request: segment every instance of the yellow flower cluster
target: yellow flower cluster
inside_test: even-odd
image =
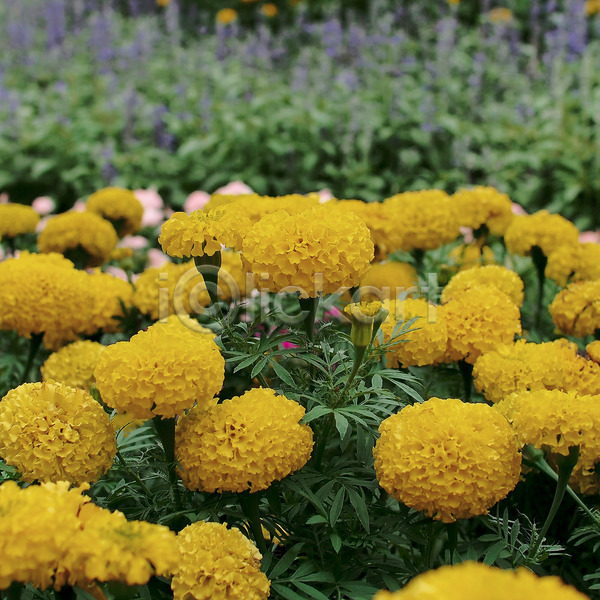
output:
[[[513,18],[513,14],[511,10],[505,7],[496,7],[488,12],[488,17],[492,23],[506,23],[510,22]]]
[[[140,311],[155,320],[166,314],[200,314],[211,302],[203,279],[193,262],[180,264],[166,263],[160,267],[151,268],[144,271],[136,281],[133,303]],[[218,292],[219,298],[225,301],[238,300],[245,295],[246,278],[240,254],[234,251],[223,251],[221,255],[221,267],[219,271]]]
[[[321,205],[291,216],[283,210],[264,217],[249,230],[244,239],[242,256],[245,263],[258,279],[257,286],[261,289],[278,292],[288,288],[292,291],[298,290],[303,297],[334,293],[341,288],[358,285],[367,272],[373,257],[374,249],[368,228],[360,218],[337,207]]]
[[[29,206],[13,203],[8,203],[4,204],[0,204],[0,239],[6,237],[11,238],[22,234],[35,232],[35,230],[40,218],[37,212]]]
[[[418,280],[417,274],[413,266],[408,263],[393,261],[373,264],[360,283],[361,292],[360,293],[361,298],[367,295],[376,297],[380,299],[395,299],[404,291],[410,292],[415,290]]]
[[[596,340],[597,341],[592,342],[586,346],[586,351],[589,358],[596,363],[600,363],[600,341]]]
[[[511,198],[492,187],[484,186],[476,186],[470,189],[461,189],[452,196],[452,200],[460,217],[461,226],[477,229],[485,224],[491,233],[497,235],[503,235],[513,218]]]
[[[106,347],[98,342],[83,340],[65,346],[48,357],[41,368],[41,374],[44,382],[55,381],[73,387],[89,390],[94,381],[93,373],[100,356]]]
[[[545,210],[541,210],[531,215],[519,215],[514,218],[505,233],[504,239],[508,250],[512,253],[522,255],[528,255],[534,246],[538,246],[547,257],[561,245],[573,245],[578,243],[579,231],[575,225],[560,215],[552,214]]]
[[[306,411],[301,405],[283,396],[275,396],[275,390],[256,388],[206,410],[196,407],[178,421],[176,432],[176,455],[181,467],[180,476],[188,489],[211,492],[218,491],[242,492],[247,490],[254,492],[268,488],[272,482],[278,480],[303,467],[310,457],[313,445],[312,429],[307,425],[298,425]]]
[[[99,360],[94,373],[97,387],[104,403],[120,412],[125,412],[138,419],[147,419],[157,416],[169,418],[179,415],[197,403],[201,410],[215,403],[214,397],[221,389],[224,379],[224,359],[212,337],[183,327],[156,325],[138,333],[127,342],[119,342],[106,348]]]
[[[466,291],[481,285],[485,285],[494,287],[499,291],[509,296],[516,306],[521,307],[524,297],[524,284],[520,277],[514,272],[502,266],[496,265],[485,266],[462,270],[451,279],[442,292],[441,299],[443,304],[454,298],[459,298]]]
[[[457,238],[460,232],[460,227],[458,215],[450,197],[443,190],[424,190],[398,194],[384,201],[384,216],[397,227],[402,237],[400,248],[407,251],[416,249],[425,250],[434,249]]]
[[[385,342],[389,342],[393,338],[394,332],[398,324],[417,317],[410,329],[417,329],[397,338],[397,344],[390,347],[386,354],[389,367],[397,367],[420,366],[432,364],[442,359],[445,353],[448,339],[447,328],[436,307],[423,299],[404,299],[406,300],[387,301],[383,304],[390,313],[381,326]]]
[[[441,317],[446,323],[448,334],[448,345],[444,361],[455,361],[463,359],[472,365],[481,354],[495,349],[498,345],[512,343],[516,334],[521,334],[520,310],[505,293],[499,293],[496,287],[480,285],[464,292],[458,297],[451,300],[440,308]]]
[[[97,402],[86,391],[58,383],[26,383],[8,392],[0,404],[0,454],[5,462],[16,467],[22,475],[23,482],[64,480],[76,484],[95,481],[110,469],[116,450],[115,433],[108,416]]]
[[[306,195],[294,194],[273,197],[269,196],[261,196],[257,194],[225,195],[213,194],[204,209],[205,212],[209,212],[214,208],[226,206],[239,209],[254,224],[267,214],[271,214],[280,210],[284,210],[290,215],[298,213],[313,207],[319,204],[319,198],[318,194],[310,194]]]
[[[179,212],[174,213],[162,226],[159,241],[165,254],[175,257],[189,257],[212,256],[224,246],[240,250],[242,245],[242,238],[251,226],[251,222],[241,209],[226,205],[209,211],[197,210],[190,214]]]
[[[67,212],[50,218],[45,227],[38,237],[38,245],[39,251],[44,253],[53,252],[61,253],[70,258],[75,259],[80,252],[84,256],[85,266],[90,267],[98,266],[109,260],[112,252],[118,241],[117,233],[111,223],[94,213],[90,212]]]
[[[422,403],[407,407],[383,421],[379,429],[381,435],[374,449],[376,475],[382,488],[399,501],[446,523],[487,513],[488,509],[508,494],[517,484],[521,469],[521,460],[515,435],[505,418],[486,405],[464,403],[460,400],[432,398]]]
[[[595,470],[595,465],[600,459],[600,440],[597,433],[600,428],[600,396],[579,395],[571,391],[565,392],[557,390],[539,390],[528,392],[520,392],[510,395],[493,407],[506,417],[516,431],[521,446],[529,444],[550,454],[568,455],[570,447],[576,446],[580,448],[579,460],[575,468],[573,481],[580,490],[589,493],[600,493],[600,476]]]
[[[146,584],[152,575],[168,576],[177,565],[178,555],[175,535],[163,526],[140,522],[128,522],[120,512],[111,513],[90,503],[90,499],[82,494],[88,485],[69,490],[68,482],[46,483],[21,489],[11,480],[0,486],[0,553],[4,557],[0,574],[0,589],[7,589],[12,582],[30,583],[42,590],[52,586],[57,590],[67,584],[85,587],[95,581],[121,581],[129,585]]]
[[[600,326],[600,280],[576,282],[572,283],[558,293],[550,305],[549,310],[555,325],[563,333],[579,337],[594,333]]]
[[[493,265],[496,261],[494,253],[489,246],[481,246],[475,242],[470,244],[462,244],[452,249],[448,255],[448,266],[452,272],[457,269],[462,270],[487,265]]]
[[[600,13],[600,0],[586,0],[584,9],[587,16],[592,16]]]
[[[560,578],[553,576],[539,577],[524,567],[515,571],[502,569],[472,562],[465,562],[457,565],[447,565],[435,570],[431,570],[417,576],[405,587],[394,593],[383,591],[376,594],[373,600],[527,600],[534,598],[549,600],[588,600],[586,596],[574,588],[565,584]]]
[[[86,207],[88,211],[94,212],[112,223],[119,237],[123,237],[134,233],[140,228],[144,211],[143,206],[132,191],[123,188],[115,187],[107,187],[96,192],[90,195],[87,201]]]
[[[178,567],[174,574],[171,586],[175,600],[264,600],[269,596],[270,582],[260,568],[261,555],[255,545],[236,528],[228,529],[226,524],[199,521],[184,528],[176,537],[180,556]]]
[[[548,256],[548,261],[545,272],[546,277],[553,280],[561,286],[565,286],[570,281],[595,280],[600,279],[600,244],[594,243],[583,243],[581,244],[560,246]]]
[[[19,334],[29,338],[33,334],[44,334],[44,345],[49,349],[55,348],[67,341],[75,340],[86,329],[91,318],[91,308],[94,303],[93,294],[88,285],[88,274],[74,269],[73,264],[62,256],[57,254],[40,255],[23,252],[16,258],[0,262],[0,330],[16,330]]]
[[[86,334],[91,335],[99,331],[110,333],[116,332],[119,328],[119,318],[124,316],[122,304],[127,309],[133,305],[133,287],[129,282],[107,273],[97,271],[88,275],[88,285],[94,297],[92,316],[85,331]]]

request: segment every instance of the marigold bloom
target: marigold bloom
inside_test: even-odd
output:
[[[593,334],[600,326],[600,280],[571,283],[557,294],[549,307],[549,311],[554,323],[561,332],[578,337]]]
[[[460,232],[458,214],[449,196],[443,190],[424,190],[398,194],[389,198],[384,201],[384,216],[390,220],[401,231],[402,239],[400,248],[407,251],[416,249],[425,250],[434,249],[457,238]]]
[[[381,435],[374,449],[376,475],[382,488],[395,498],[408,506],[424,512],[435,519],[450,523],[458,519],[487,514],[489,508],[507,495],[517,484],[521,469],[521,460],[515,435],[505,418],[486,405],[464,403],[460,400],[432,398],[420,404],[406,407],[396,414],[384,420],[379,429]]]
[[[93,314],[84,333],[91,335],[99,331],[110,333],[118,331],[120,324],[119,319],[125,316],[122,308],[129,309],[133,304],[133,297],[134,291],[132,286],[129,282],[107,273],[97,271],[88,275],[88,284],[93,293],[94,298],[93,307]]]
[[[415,577],[407,586],[396,592],[381,591],[374,596],[373,600],[483,600],[529,600],[533,598],[542,598],[546,600],[588,600],[586,596],[574,588],[565,584],[560,578],[553,576],[539,577],[524,567],[515,571],[502,569],[472,562],[465,562],[457,565],[447,565],[437,569],[428,571]]]
[[[521,446],[529,444],[550,454],[568,456],[570,447],[578,446],[580,450],[579,458],[571,480],[583,493],[600,493],[600,475],[596,471],[595,466],[600,460],[600,440],[597,433],[600,428],[600,396],[579,395],[571,391],[565,392],[557,390],[539,390],[528,392],[518,392],[507,397],[493,407],[506,417],[516,431]]]
[[[72,483],[94,482],[110,468],[116,452],[115,433],[108,416],[97,402],[86,391],[58,383],[27,383],[9,391],[0,403],[0,454],[5,462],[16,467],[22,475],[22,480],[27,482],[40,481],[68,481]]]
[[[90,195],[87,201],[86,207],[88,211],[94,212],[112,223],[119,237],[121,238],[134,233],[140,228],[142,221],[144,210],[143,206],[132,191],[123,188],[115,187],[107,187],[96,192]]]
[[[32,207],[15,203],[7,203],[5,204],[0,204],[0,238],[11,238],[22,234],[35,232],[40,216]]]
[[[524,297],[524,284],[520,277],[514,272],[502,266],[493,265],[463,270],[453,276],[442,292],[441,298],[441,302],[445,303],[453,298],[457,298],[466,291],[481,285],[492,286],[509,296],[516,306],[521,307]]]
[[[429,365],[441,360],[445,353],[448,340],[447,327],[436,306],[429,304],[425,299],[404,299],[406,300],[386,301],[383,306],[389,310],[389,315],[381,326],[385,342],[390,341],[398,324],[416,317],[417,319],[411,327],[412,331],[397,339],[397,343],[389,348],[386,354],[389,367],[393,368],[399,365],[403,367]]]
[[[361,290],[360,294],[361,298],[365,295],[374,296],[380,299],[395,299],[404,291],[414,291],[418,282],[418,276],[413,266],[408,263],[393,261],[373,264],[360,283]]]
[[[218,11],[216,15],[216,20],[219,24],[223,25],[227,25],[233,23],[237,18],[237,14],[238,14],[236,10],[231,8],[225,8]]]
[[[503,7],[497,7],[489,11],[488,16],[491,22],[496,23],[507,23],[513,20],[513,14],[511,10],[507,8]]]
[[[71,262],[57,254],[40,255],[23,252],[17,257],[0,262],[0,330],[13,330],[28,338],[35,334],[44,334],[44,345],[49,349],[53,349],[65,342],[75,340],[88,326],[94,301],[93,295],[87,283],[88,277],[86,273],[76,270]]]
[[[313,445],[312,429],[307,425],[298,425],[306,411],[301,405],[283,396],[276,396],[274,390],[257,388],[205,410],[199,407],[193,409],[179,420],[176,431],[176,456],[181,466],[180,476],[188,489],[212,492],[217,491],[254,492],[268,488],[273,481],[283,479],[291,473],[303,467],[310,457]]]
[[[600,341],[596,340],[597,341],[592,342],[586,346],[586,351],[590,359],[596,363],[600,363]]]
[[[178,567],[174,574],[171,586],[175,600],[263,600],[269,596],[270,582],[260,568],[261,555],[255,545],[236,528],[228,529],[226,524],[199,521],[184,528],[176,537],[180,556]]]
[[[473,364],[482,353],[491,351],[501,344],[507,344],[513,342],[515,335],[521,333],[520,311],[510,297],[491,286],[481,285],[464,292],[460,296],[449,301],[439,309],[442,318],[446,323],[448,335],[448,345],[444,361],[455,361],[463,359],[467,362]]]
[[[120,412],[126,412],[138,419],[148,419],[157,415],[167,419],[179,415],[196,404],[202,409],[212,405],[214,396],[220,391],[224,378],[224,360],[212,337],[184,328],[169,327],[158,325],[134,335],[130,341],[117,343],[107,347],[101,356],[94,373],[97,387],[105,403]]]
[[[547,257],[561,245],[574,245],[578,244],[579,231],[574,224],[558,214],[551,214],[544,209],[531,215],[519,215],[514,218],[505,233],[504,239],[508,250],[512,253],[522,255],[529,255],[534,246],[539,247],[543,253]]]
[[[62,253],[68,258],[78,259],[78,253],[84,253],[85,266],[91,267],[98,266],[110,259],[111,253],[118,241],[117,233],[111,223],[94,213],[90,212],[68,212],[51,217],[38,237],[38,248],[42,253],[55,252]]]
[[[587,16],[592,16],[600,13],[600,0],[586,0],[584,9]]]
[[[594,243],[583,243],[581,244],[560,246],[553,252],[549,255],[545,273],[546,277],[552,279],[561,286],[566,286],[569,281],[595,280],[600,279],[600,244]]]
[[[249,268],[258,278],[257,287],[276,292],[289,288],[298,289],[303,297],[334,293],[342,287],[351,287],[357,285],[368,270],[374,251],[368,228],[360,218],[337,208],[321,205],[291,216],[284,210],[266,216],[253,226],[244,239],[242,257]]]
[[[509,197],[492,187],[484,186],[476,186],[470,189],[461,189],[452,196],[452,200],[457,210],[461,226],[477,229],[485,224],[491,233],[497,235],[503,235],[514,216],[512,212],[512,203]]]
[[[239,209],[226,206],[206,212],[202,210],[195,211],[189,215],[183,212],[175,212],[162,226],[159,241],[164,252],[170,256],[179,257],[189,257],[212,256],[224,246],[240,250],[243,237],[250,227],[251,223],[246,215]]]
[[[81,340],[65,346],[48,357],[41,368],[42,379],[46,382],[53,381],[65,384],[72,387],[89,390],[94,381],[93,373],[100,356],[106,347],[96,342],[85,340]]]
[[[480,246],[475,242],[470,244],[462,244],[452,249],[448,254],[448,266],[451,271],[468,269],[488,265],[492,265],[496,263],[495,255],[489,246]]]
[[[266,16],[270,18],[271,18],[277,15],[278,11],[278,9],[276,5],[272,3],[265,3],[261,8],[261,13]]]

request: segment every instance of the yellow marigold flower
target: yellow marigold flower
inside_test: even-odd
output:
[[[575,225],[560,215],[552,214],[545,210],[541,210],[531,215],[523,215],[515,216],[505,233],[504,239],[508,250],[512,253],[522,255],[529,255],[533,246],[538,246],[547,257],[561,245],[574,245],[578,244],[579,231]]]
[[[344,307],[344,312],[350,319],[352,324],[351,335],[351,341],[356,348],[365,348],[371,343],[374,333],[388,315],[388,310],[383,307],[381,301],[376,300],[374,301],[364,301],[349,304]]]
[[[38,214],[32,207],[15,203],[8,203],[4,204],[0,204],[0,238],[6,237],[11,238],[22,234],[35,232],[38,223],[40,218]]]
[[[524,284],[520,277],[514,272],[502,266],[493,265],[479,267],[463,270],[456,274],[445,287],[442,292],[441,299],[443,304],[454,298],[458,298],[466,291],[481,285],[491,286],[504,293],[509,296],[516,306],[521,307],[524,297]]]
[[[585,5],[585,14],[588,16],[592,16],[600,13],[600,0],[586,0]]]
[[[491,233],[497,235],[503,235],[513,218],[512,203],[509,197],[492,187],[484,186],[476,186],[470,189],[461,189],[452,196],[452,200],[457,210],[461,226],[477,229],[485,224]]]
[[[209,211],[197,210],[190,214],[182,212],[175,212],[162,226],[159,241],[165,254],[176,257],[184,257],[211,256],[221,249],[222,245],[239,250],[241,249],[242,239],[251,224],[248,218],[238,209],[226,206]]]
[[[460,233],[460,227],[458,215],[450,197],[443,190],[424,190],[398,194],[384,201],[384,216],[394,223],[402,232],[401,249],[408,251],[416,249],[425,250],[434,249],[457,238]]]
[[[15,466],[22,475],[22,480],[27,482],[40,481],[68,481],[74,484],[97,481],[111,466],[116,452],[115,434],[107,414],[88,392],[59,383],[28,383],[9,391],[0,404],[0,454],[7,464]]]
[[[542,598],[546,600],[588,600],[586,596],[574,588],[565,584],[560,578],[553,576],[539,577],[524,567],[515,571],[502,569],[472,562],[465,562],[457,565],[447,565],[435,570],[431,570],[417,576],[405,587],[395,593],[383,591],[374,596],[373,600],[527,600],[533,598]]]
[[[82,507],[78,516],[80,531],[74,538],[69,546],[64,570],[58,574],[57,581],[72,585],[79,585],[83,582],[93,582],[120,581],[130,586],[143,585],[153,576],[168,576],[176,569],[179,559],[175,534],[165,526],[139,521],[127,521],[125,515],[119,511],[111,512],[88,502]]]
[[[127,258],[131,257],[133,254],[133,249],[125,247],[115,248],[111,253],[110,259],[114,261],[120,261]]]
[[[94,212],[112,223],[119,237],[123,237],[135,233],[140,228],[144,211],[143,206],[132,191],[123,188],[115,187],[107,187],[96,192],[90,195],[87,201],[86,207],[88,211]]]
[[[309,194],[305,195],[295,194],[280,196],[261,196],[255,193],[249,194],[229,195],[213,194],[208,203],[204,206],[204,211],[209,212],[214,208],[223,207],[227,205],[240,210],[254,224],[267,214],[271,214],[280,210],[284,210],[291,215],[301,212],[319,204],[319,198],[318,194]]]
[[[507,8],[503,7],[497,7],[489,11],[488,16],[491,22],[496,23],[505,23],[510,22],[513,18],[513,14],[511,10]]]
[[[201,408],[207,408],[215,402],[213,398],[221,389],[224,378],[224,360],[216,344],[211,337],[188,329],[158,325],[152,327],[133,336],[130,341],[117,343],[107,347],[101,356],[94,373],[97,387],[105,404],[121,412],[126,412],[139,419],[148,419],[157,415],[167,419],[179,415],[196,404]]]
[[[74,269],[73,264],[62,256],[57,254],[40,255],[23,252],[17,257],[0,262],[0,330],[16,330],[19,334],[29,338],[33,334],[44,334],[44,345],[49,349],[53,349],[65,342],[75,340],[86,328],[91,317],[94,300],[92,292],[87,284],[88,278],[86,273]]]
[[[418,276],[413,266],[408,263],[393,261],[373,264],[362,280],[360,284],[361,291],[359,296],[372,296],[381,299],[395,299],[403,292],[416,291],[416,287],[418,282]]]
[[[135,282],[135,291],[133,297],[133,303],[140,311],[155,320],[166,315],[177,314],[181,316],[185,313],[190,314],[201,314],[204,308],[210,304],[210,300],[203,277],[198,272],[193,262],[181,264],[166,263],[160,267],[146,269]],[[219,271],[218,292],[219,298],[225,301],[239,300],[245,293],[246,283],[240,253],[233,251],[223,251],[221,255],[222,264]]]
[[[375,255],[376,259],[381,260],[385,259],[388,254],[402,247],[403,235],[403,228],[398,226],[398,224],[389,218],[385,212],[383,203],[379,202],[373,202],[369,203],[358,200],[341,200],[336,204],[339,208],[350,211],[363,219],[369,229],[375,248]]]
[[[341,288],[356,286],[368,271],[374,251],[368,228],[360,218],[335,207],[318,206],[292,216],[283,210],[266,216],[253,226],[244,239],[242,258],[258,279],[257,286],[264,290],[277,292],[289,288],[300,291],[303,297],[334,293]]]
[[[298,425],[306,411],[300,404],[283,396],[276,396],[274,390],[257,388],[205,410],[197,406],[179,420],[176,431],[176,456],[181,466],[180,474],[186,487],[193,490],[242,492],[247,490],[254,492],[268,488],[273,481],[283,479],[291,473],[303,467],[310,457],[313,445],[312,429],[307,425]]]
[[[94,295],[93,314],[84,333],[91,335],[99,331],[110,333],[118,331],[120,325],[119,318],[124,317],[123,306],[127,309],[133,305],[133,297],[134,291],[132,286],[129,282],[107,273],[97,271],[88,275],[88,284]]]
[[[261,8],[261,13],[266,16],[270,18],[271,18],[277,15],[278,11],[278,10],[276,5],[272,3],[265,3]]]
[[[594,280],[600,279],[600,244],[592,243],[585,243],[581,244],[560,246],[548,256],[548,261],[545,272],[546,276],[553,280],[561,286],[566,286],[568,281]]]
[[[488,265],[492,265],[496,263],[495,255],[489,246],[480,247],[477,243],[462,244],[452,249],[448,254],[449,270],[456,270],[456,267],[461,270]]]
[[[586,351],[590,359],[596,363],[600,363],[600,341],[594,341],[586,346]]]
[[[82,261],[86,267],[98,266],[109,260],[112,251],[118,242],[118,238],[114,228],[110,222],[91,212],[68,212],[50,218],[45,227],[38,237],[38,248],[42,253],[58,252],[77,263]]]
[[[425,299],[405,299],[407,300],[386,301],[384,305],[389,311],[389,315],[381,327],[384,337],[384,341],[388,342],[392,339],[394,331],[399,324],[410,319],[418,318],[410,328],[415,330],[397,338],[397,343],[387,351],[386,356],[389,367],[393,368],[399,365],[403,367],[430,365],[442,359],[446,350],[448,338],[447,327],[436,306],[429,304]]]
[[[589,334],[593,334],[600,326],[600,280],[571,283],[557,294],[548,308],[554,323],[561,332],[578,337],[582,337]]]
[[[494,349],[479,356],[474,364],[473,375],[476,389],[484,394],[489,402],[498,402],[512,393],[521,391],[549,389],[564,389],[565,372],[576,357],[576,346],[564,340],[535,344],[521,339],[514,343],[499,345]]]
[[[65,384],[72,387],[89,390],[94,381],[93,371],[105,346],[97,342],[82,340],[65,346],[48,357],[41,368],[42,379],[46,382],[53,381]]]
[[[238,14],[236,10],[231,8],[225,8],[218,11],[216,15],[216,20],[219,24],[223,25],[227,25],[233,23],[237,18],[237,14]]]
[[[513,343],[515,335],[521,333],[520,311],[511,298],[494,287],[485,285],[480,285],[464,292],[458,298],[454,298],[440,308],[441,317],[446,323],[448,335],[448,345],[444,361],[455,361],[463,359],[472,365],[482,353],[492,351],[500,344]]]
[[[507,495],[517,484],[521,469],[521,459],[515,435],[505,418],[486,405],[464,403],[460,400],[432,398],[420,404],[406,407],[396,414],[384,420],[379,429],[381,435],[374,449],[376,475],[382,488],[399,501],[448,524],[458,519],[487,514],[489,508]]]
[[[157,5],[162,7],[166,7],[167,6],[170,4],[171,0],[156,0]]]
[[[174,574],[171,586],[175,600],[263,600],[269,596],[270,582],[260,568],[261,555],[255,545],[236,528],[228,529],[226,524],[199,521],[184,528],[177,536],[177,540],[180,557],[178,567]]]
[[[595,464],[600,461],[600,439],[597,434],[600,427],[600,396],[579,395],[573,391],[545,390],[528,392],[517,392],[500,401],[494,408],[507,418],[515,430],[521,446],[530,444],[547,453],[568,456],[570,447],[578,446],[580,450],[579,460],[574,470],[573,482],[587,493],[600,493],[600,475],[595,470]]]
[[[7,481],[0,486],[0,555],[4,558],[0,571],[0,589],[7,589],[13,582],[30,583],[42,591],[53,584],[56,573],[64,560],[68,547],[79,530],[78,512],[89,499],[81,494],[81,489],[69,489],[69,482],[51,483],[43,483],[22,489],[14,481]]]
[[[215,333],[208,328],[201,326],[198,321],[185,314],[173,314],[156,322],[153,326],[155,328],[159,326],[166,327],[176,330],[191,330],[203,334],[209,335],[215,338]]]

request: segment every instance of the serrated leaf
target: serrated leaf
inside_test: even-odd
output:
[[[320,405],[315,407],[305,414],[305,415],[300,422],[302,424],[306,424],[312,421],[332,412],[331,408],[324,406]]]
[[[500,540],[494,544],[487,550],[483,559],[483,563],[491,567],[501,555],[505,549],[506,545],[504,541]]]
[[[293,387],[295,383],[290,373],[281,365],[276,361],[271,361],[269,364],[273,369],[278,377],[285,383]]]
[[[349,423],[347,419],[338,411],[334,411],[334,416],[336,428],[338,431],[342,439],[344,438],[349,427]]]
[[[349,487],[347,490],[351,504],[354,508],[361,523],[367,533],[370,533],[370,521],[367,506],[365,501],[359,493],[355,490]]]
[[[304,544],[302,542],[291,547],[276,564],[270,573],[267,573],[270,579],[275,579],[287,571],[287,570],[298,556]]]
[[[329,522],[332,527],[334,527],[341,513],[343,507],[345,496],[345,488],[341,487],[336,494],[331,509],[329,517]]]
[[[314,598],[317,600],[329,600],[328,597],[313,587],[307,584],[300,581],[292,581],[295,586],[300,590],[307,594],[312,598]]]

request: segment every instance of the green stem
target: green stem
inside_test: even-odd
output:
[[[325,449],[334,424],[334,418],[332,414],[329,414],[323,427],[321,439],[319,441],[315,454],[315,467],[318,471],[320,469],[324,454]]]
[[[535,321],[534,321],[536,329],[539,328],[541,318],[543,303],[543,296],[545,281],[545,271],[547,263],[547,258],[542,251],[540,247],[534,246],[531,250],[531,256],[536,270],[538,281],[538,289],[536,310]]]
[[[454,560],[453,558],[455,551],[456,553],[458,538],[458,522],[454,521],[456,522],[446,524],[446,529],[448,537],[448,545],[450,553],[450,564],[454,564]]]
[[[466,402],[470,402],[472,397],[473,375],[473,365],[469,364],[464,360],[460,360],[458,363],[459,370],[462,378],[464,391],[464,398]]]
[[[156,432],[162,444],[168,468],[168,473],[173,495],[173,500],[178,511],[182,509],[180,492],[179,491],[179,478],[176,471],[175,452],[175,418],[162,419],[157,415],[153,420]]]
[[[305,331],[310,342],[312,343],[314,339],[315,320],[320,298],[320,296],[315,296],[317,297],[299,298],[300,310],[307,313],[303,323]]]
[[[545,538],[549,528],[560,506],[567,488],[570,477],[579,457],[579,446],[573,446],[569,448],[569,455],[565,457],[561,456],[557,457],[557,462],[559,470],[557,484],[553,501],[544,524],[541,531],[528,555],[529,558],[535,559],[539,550],[541,544]]]
[[[528,466],[536,468],[541,472],[548,476],[556,482],[558,482],[558,475],[545,460],[542,451],[535,449],[533,446],[529,445],[523,449],[523,462]],[[598,517],[590,510],[575,491],[571,487],[567,485],[566,492],[577,504],[594,522],[599,523]]]
[[[218,277],[221,264],[221,252],[217,251],[211,256],[206,255],[194,257],[196,268],[203,278],[211,301],[211,305],[218,307],[219,300],[218,295]]]
[[[77,596],[72,586],[68,585],[65,585],[59,589],[61,590],[55,590],[54,593],[56,598],[60,600],[75,600]]]
[[[21,380],[21,384],[28,382],[28,376],[30,371],[33,364],[34,359],[38,351],[42,341],[44,333],[36,333],[32,334],[29,345],[29,349],[27,358],[25,366],[22,375]]]
[[[418,274],[421,275],[423,270],[424,264],[425,250],[417,248],[412,250],[412,255],[414,259],[416,269]]]
[[[148,498],[152,498],[153,494],[140,477],[130,468],[122,454],[118,449],[116,455],[124,470],[140,485],[146,494]]]
[[[264,556],[267,551],[266,541],[262,532],[260,517],[260,507],[259,509],[260,498],[257,493],[242,492],[244,493],[239,494],[239,500],[242,511],[248,520],[249,525],[255,540],[256,545],[263,556]]]

